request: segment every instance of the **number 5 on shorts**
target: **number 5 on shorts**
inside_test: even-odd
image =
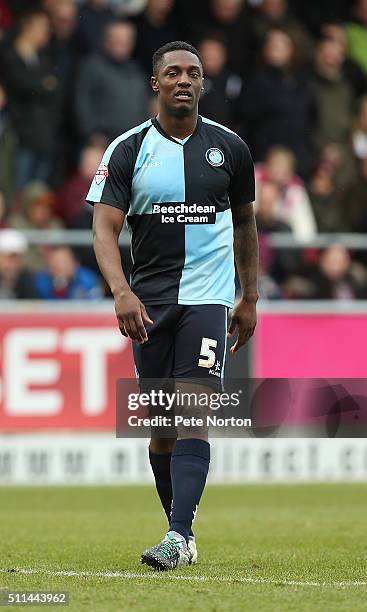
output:
[[[199,367],[211,368],[215,364],[216,358],[215,352],[211,349],[217,347],[217,340],[203,337],[201,346],[200,355],[201,357],[205,357],[205,359],[200,358],[198,362]]]

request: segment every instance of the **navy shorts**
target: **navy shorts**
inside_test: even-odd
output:
[[[228,313],[229,308],[223,305],[210,304],[208,305],[168,305],[146,306],[147,313],[154,323],[146,326],[149,340],[142,345],[133,341],[133,349],[135,365],[139,380],[147,378],[168,379],[184,379],[189,382],[199,382],[219,390],[221,389],[225,363]]]

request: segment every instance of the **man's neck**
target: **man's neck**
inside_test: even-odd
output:
[[[193,133],[196,127],[198,115],[197,111],[194,115],[183,117],[175,117],[164,112],[160,109],[157,119],[164,131],[169,135],[175,138],[182,140],[187,137]]]

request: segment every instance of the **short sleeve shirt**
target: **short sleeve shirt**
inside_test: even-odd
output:
[[[254,167],[248,147],[239,136],[224,126],[199,116],[196,128],[192,135],[180,142],[166,134],[156,119],[149,120],[117,138],[107,149],[91,185],[86,201],[92,204],[98,202],[118,208],[126,214],[127,227],[131,237],[133,265],[131,279],[131,288],[145,304],[221,304],[232,307],[234,300],[234,265],[232,209],[252,202],[255,198]]]

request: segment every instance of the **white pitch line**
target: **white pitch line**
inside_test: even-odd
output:
[[[69,571],[63,570],[55,571],[39,569],[34,569],[16,568],[14,572],[4,569],[0,569],[0,573],[16,573],[28,575],[37,574],[43,574],[55,577],[73,577],[110,578],[162,580],[166,578],[181,581],[208,582],[216,582],[237,583],[278,585],[289,586],[338,588],[367,586],[367,581],[345,581],[329,583],[319,582],[284,580],[274,580],[259,578],[233,577],[215,577],[191,575],[180,575],[163,572],[156,573],[120,572],[102,572],[80,571]]]

